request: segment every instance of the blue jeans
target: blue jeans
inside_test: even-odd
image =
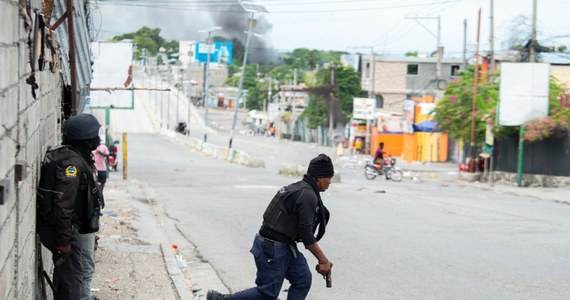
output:
[[[71,246],[71,252],[68,258],[60,265],[55,267],[53,277],[53,283],[57,291],[54,297],[55,300],[75,300],[80,299],[81,289],[83,277],[83,266],[81,250],[81,246],[79,242],[80,235],[75,228],[73,228]],[[54,261],[55,263],[55,256]]]
[[[83,277],[80,300],[92,300],[91,289],[91,284],[93,276],[95,269],[94,254],[95,242],[95,233],[88,233],[86,234],[79,234],[79,242],[81,249],[81,255],[83,267]]]
[[[277,299],[285,278],[289,281],[291,285],[288,291],[287,299],[292,300],[305,299],[310,289],[312,281],[312,276],[306,260],[302,253],[295,247],[283,246],[274,245],[263,241],[260,237],[256,236],[250,251],[254,257],[257,270],[256,278],[255,282],[257,287],[252,288],[237,292],[232,294],[232,300],[254,300]]]

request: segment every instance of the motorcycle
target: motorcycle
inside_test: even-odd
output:
[[[118,169],[118,167],[119,161],[117,157],[118,147],[117,145],[120,143],[117,139],[113,143],[112,147],[111,147],[108,159],[109,166],[111,171],[117,171]]]
[[[384,175],[387,180],[392,180],[398,182],[402,180],[403,176],[403,171],[399,168],[395,166],[396,162],[395,158],[385,158],[382,166],[375,164],[372,162],[367,162],[365,166],[365,170],[364,175],[368,180],[372,180],[378,176]]]

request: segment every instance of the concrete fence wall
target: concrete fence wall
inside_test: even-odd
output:
[[[38,261],[37,256],[39,249],[35,232],[35,190],[39,173],[39,167],[43,154],[48,146],[57,144],[59,137],[59,123],[62,93],[62,84],[60,72],[52,73],[48,70],[34,73],[38,87],[36,100],[32,97],[30,85],[25,80],[32,74],[28,44],[29,29],[25,27],[21,4],[29,1],[0,0],[0,19],[3,23],[0,27],[0,188],[0,204],[0,299],[36,299],[39,294]],[[30,1],[32,12],[35,7],[41,10],[41,1]],[[50,256],[45,253],[46,266],[52,262]]]

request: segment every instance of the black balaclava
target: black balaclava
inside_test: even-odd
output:
[[[92,153],[98,146],[100,143],[100,139],[97,135],[97,137],[90,139],[86,140],[74,141],[65,141],[61,144],[65,145],[69,145],[71,146],[78,151],[81,155],[89,164],[89,165],[93,165],[94,163],[94,159]]]

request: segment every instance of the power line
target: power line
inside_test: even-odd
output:
[[[136,0],[106,1],[104,0],[99,2],[101,5],[120,6],[153,7],[151,8],[197,11],[204,11],[222,13],[245,13],[242,9],[238,10],[235,10],[230,7],[229,9],[213,9],[210,7],[215,7],[215,4],[223,4],[222,2],[206,5],[206,3],[191,3],[185,2],[181,3],[169,2],[171,3],[157,2],[151,2],[143,0]],[[401,8],[424,6],[433,4],[457,2],[466,0],[442,0],[436,1],[419,3],[405,4],[376,7],[349,8],[337,9],[330,9],[308,10],[304,9],[300,10],[271,10],[271,14],[304,14],[319,13],[342,12],[371,11],[369,10],[385,10]],[[238,4],[234,2],[227,2],[227,4]]]

